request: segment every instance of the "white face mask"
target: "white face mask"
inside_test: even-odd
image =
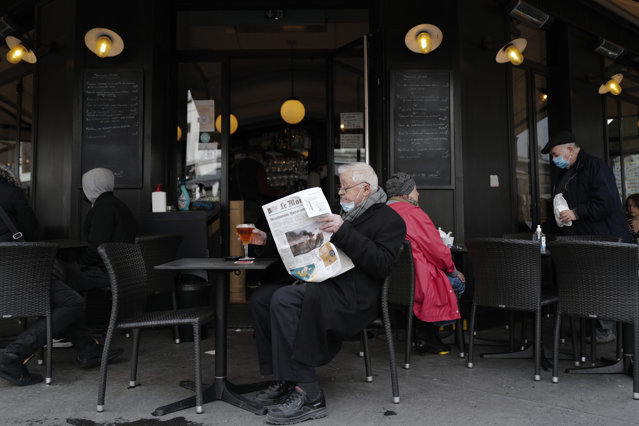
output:
[[[362,190],[362,188],[360,188],[360,190],[354,200],[350,202],[346,203],[340,200],[340,204],[342,208],[345,212],[348,212],[352,210],[355,206],[355,201],[359,196]]]

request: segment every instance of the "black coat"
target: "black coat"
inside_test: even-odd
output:
[[[610,168],[599,158],[589,155],[581,149],[574,165],[574,174],[566,185],[566,189],[553,187],[553,198],[557,192],[562,192],[570,208],[576,213],[578,220],[573,221],[571,227],[557,228],[560,233],[580,235],[609,235],[621,237],[624,242],[632,242],[614,176]],[[552,222],[556,225],[553,215]],[[562,182],[560,177],[558,182]]]
[[[100,256],[97,250],[100,244],[108,242],[127,242],[132,243],[137,235],[137,222],[135,217],[129,209],[124,203],[114,196],[112,192],[105,192],[98,197],[87,215],[84,228],[87,240],[88,246],[86,250],[78,261],[79,264],[104,267]]]
[[[26,241],[36,241],[40,239],[40,225],[22,190],[4,179],[0,176],[0,204],[16,227],[18,231],[22,232],[23,236]],[[2,220],[0,220],[0,241],[9,242],[14,240],[11,237],[12,233]]]
[[[381,286],[386,276],[390,273],[406,234],[405,223],[397,213],[384,204],[375,204],[353,222],[345,222],[336,233],[332,235],[331,242],[349,256],[355,265],[352,269],[338,276],[323,282],[307,284],[300,321],[294,345],[293,358],[307,365],[318,366],[328,363],[339,351],[342,340],[354,337],[365,327],[378,317],[379,311]]]

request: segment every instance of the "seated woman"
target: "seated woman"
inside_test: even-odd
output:
[[[625,207],[627,215],[627,221],[630,232],[632,237],[632,241],[636,243],[638,242],[639,234],[639,193],[635,193],[628,196],[625,203]]]
[[[460,317],[457,298],[465,291],[465,276],[457,270],[452,260],[450,249],[444,245],[438,231],[427,214],[418,205],[419,194],[414,179],[406,173],[398,172],[390,177],[385,184],[389,200],[387,204],[405,220],[407,230],[406,239],[411,241],[415,267],[415,295],[413,311],[418,320],[415,326],[416,350],[421,354],[427,353],[444,354],[448,351],[447,345],[443,344],[439,335],[439,326],[451,324]]]

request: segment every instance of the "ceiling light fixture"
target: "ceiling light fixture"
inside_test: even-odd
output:
[[[510,61],[515,66],[519,65],[523,62],[524,58],[523,53],[527,45],[527,40],[524,38],[519,38],[512,40],[500,48],[495,58],[496,62],[501,63],[505,63]]]
[[[238,121],[236,117],[232,112],[230,115],[230,133],[231,135],[235,133],[238,127]],[[215,122],[215,127],[218,132],[221,133],[221,124],[222,120],[221,118],[221,114],[219,114],[216,119]]]
[[[124,50],[124,44],[123,40],[115,31],[105,28],[93,28],[86,33],[84,38],[85,44],[89,50],[95,53],[99,58],[111,57],[119,55]]]
[[[409,50],[421,54],[427,54],[438,48],[443,39],[442,31],[434,25],[430,24],[420,24],[410,29],[406,34],[405,39],[405,43]]]
[[[297,124],[302,121],[305,115],[305,108],[302,102],[294,96],[294,69],[293,56],[291,51],[291,96],[285,100],[285,102],[281,105],[280,112],[282,119],[289,124]],[[294,41],[290,41],[292,51],[295,42]]]

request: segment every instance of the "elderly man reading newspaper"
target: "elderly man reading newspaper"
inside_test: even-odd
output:
[[[327,416],[325,399],[318,383],[315,368],[329,362],[339,351],[342,340],[352,338],[377,317],[381,284],[392,268],[406,233],[405,224],[401,217],[386,205],[386,194],[378,185],[378,179],[373,169],[365,163],[351,163],[340,168],[340,203],[335,210],[337,214],[327,211],[313,219],[314,227],[307,222],[299,221],[286,210],[304,202],[295,198],[285,197],[283,203],[275,202],[264,206],[265,214],[273,220],[286,216],[293,229],[276,236],[273,223],[269,221],[273,234],[254,229],[251,244],[263,246],[264,254],[277,248],[288,270],[296,279],[294,284],[285,286],[262,286],[251,296],[251,303],[261,374],[274,376],[274,381],[268,389],[257,394],[256,400],[271,407],[267,414],[267,422],[273,424],[289,424]],[[309,202],[306,208],[309,212],[320,205]],[[304,261],[293,263],[294,269],[289,266],[296,257]],[[317,270],[330,277],[322,280]],[[337,271],[330,271],[334,263],[339,265]]]

